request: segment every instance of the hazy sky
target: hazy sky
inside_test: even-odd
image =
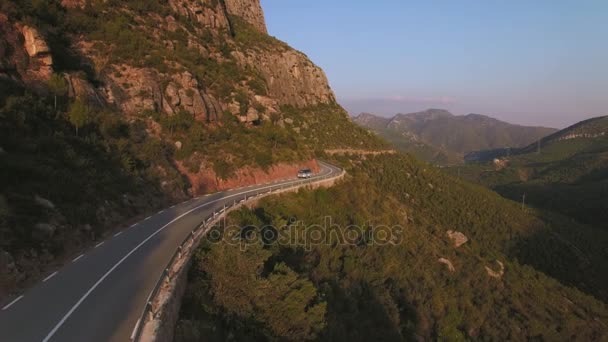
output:
[[[476,1],[454,0],[374,0],[261,0],[270,33],[307,54],[313,61],[324,69],[339,100],[352,114],[367,111],[385,115],[422,110],[431,107],[448,109],[457,114],[476,113],[485,114],[515,123],[562,127],[592,116],[608,115],[608,0],[573,0],[569,1],[547,0],[482,0]]]

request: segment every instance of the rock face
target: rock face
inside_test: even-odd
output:
[[[228,14],[237,16],[241,17],[259,31],[263,33],[267,33],[267,30],[264,17],[263,11],[259,0],[226,0],[224,1]]]
[[[248,88],[248,81],[240,83],[235,79],[235,86],[247,94],[249,100],[244,113],[238,102],[233,107],[235,92],[229,94],[225,91],[221,94],[210,89],[217,81],[216,75],[209,79],[200,79],[202,74],[172,59],[170,53],[166,55],[166,64],[171,66],[169,70],[124,64],[108,64],[107,50],[94,48],[96,42],[87,40],[84,36],[73,42],[76,54],[95,65],[107,65],[96,76],[101,81],[97,87],[81,77],[70,74],[64,75],[68,83],[70,96],[82,98],[100,105],[110,104],[129,114],[138,114],[145,111],[163,112],[170,115],[180,112],[188,112],[201,122],[214,122],[227,110],[238,116],[241,122],[252,123],[278,112],[282,104],[303,107],[335,102],[335,96],[329,87],[326,75],[303,54],[270,37],[263,38],[267,33],[263,11],[259,0],[202,1],[198,0],[168,0],[166,7],[174,13],[165,17],[154,16],[155,24],[138,27],[145,33],[161,37],[181,31],[185,39],[179,40],[158,38],[169,52],[185,46],[189,51],[197,51],[201,59],[214,59],[213,65],[225,65],[227,60],[233,60],[241,70],[249,70],[256,75],[258,84],[263,82],[264,94]],[[18,73],[21,80],[47,81],[54,70],[52,52],[44,36],[36,27],[14,23],[0,12],[0,74]],[[233,41],[235,32],[231,19],[240,18],[262,34],[250,43],[237,44]],[[62,4],[67,7],[83,7],[84,0],[63,0]],[[228,45],[231,51],[229,56],[218,47]],[[270,41],[269,45],[264,45],[266,40]],[[184,20],[190,24],[184,26]]]
[[[78,74],[74,73],[67,73],[63,75],[67,83],[68,89],[68,95],[72,98],[78,98],[86,100],[89,103],[94,104],[98,106],[103,106],[105,102],[99,92],[92,84],[85,80],[81,78]]]
[[[52,57],[50,48],[38,30],[29,26],[23,26],[21,31],[24,37],[24,46],[29,56],[31,61],[35,63],[33,71],[39,74],[40,78],[48,79],[52,73],[53,58]]]
[[[262,75],[267,83],[269,96],[276,99],[282,105],[290,105],[301,107],[335,102],[335,96],[331,90],[326,76],[322,69],[313,64],[305,55],[298,51],[287,49],[282,51],[248,50],[246,54],[236,52],[235,56],[241,65],[254,66]]]
[[[230,26],[225,10],[222,6],[220,1],[217,1],[214,6],[206,1],[194,0],[169,0],[169,4],[175,12],[187,18],[193,22],[208,28],[215,29],[228,29]]]
[[[37,29],[29,26],[13,22],[4,14],[0,12],[0,76],[8,77],[22,81],[29,84],[38,81],[44,81],[48,79],[52,72],[52,67],[53,61],[50,49],[44,38]]]
[[[106,101],[115,104],[128,113],[136,113],[144,111],[159,111],[170,115],[183,111],[190,113],[202,122],[212,122],[217,120],[225,109],[237,116],[240,122],[252,123],[262,118],[261,113],[251,104],[258,104],[265,108],[265,113],[270,114],[278,112],[281,105],[289,105],[303,107],[335,102],[335,97],[328,84],[326,75],[303,54],[277,42],[277,46],[260,48],[240,47],[231,52],[231,56],[242,69],[255,71],[264,81],[267,92],[266,96],[257,95],[252,91],[244,91],[248,94],[250,103],[244,115],[240,115],[240,103],[227,99],[220,99],[199,79],[189,70],[165,75],[152,68],[138,68],[127,65],[118,65],[106,77]],[[266,29],[263,12],[258,0],[232,0],[217,4],[191,0],[170,0],[169,4],[177,16],[188,18],[192,22],[199,35],[210,31],[217,35],[232,31],[230,16],[239,16],[265,35]],[[218,59],[220,63],[226,62],[212,53],[213,48],[191,38],[187,44],[206,58]],[[169,16],[162,21],[168,31],[176,31],[180,24],[175,18]],[[169,49],[175,48],[176,43],[169,41],[165,43]],[[170,80],[166,81],[168,75]]]
[[[180,111],[185,111],[194,115],[197,120],[202,121],[216,121],[221,113],[222,109],[217,100],[210,95],[202,92],[198,81],[192,73],[186,72],[172,76],[174,81],[169,83],[164,91],[165,99],[163,106],[164,111],[168,113],[176,113]]]
[[[183,111],[191,114],[198,120],[202,122],[209,122],[216,121],[222,112],[222,107],[218,100],[211,94],[205,93],[196,77],[188,71],[172,75],[171,81],[162,90],[161,85],[161,77],[156,70],[149,68],[137,68],[126,65],[116,66],[117,71],[110,74],[104,94],[106,102],[119,106],[124,112],[133,114],[148,111],[154,111],[163,112],[170,115]]]

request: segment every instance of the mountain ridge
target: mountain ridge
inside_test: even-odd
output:
[[[455,115],[446,110],[440,109],[430,109],[423,111],[405,114],[401,113],[389,118],[381,117],[367,113],[354,117],[353,121],[376,132],[398,146],[403,150],[411,152],[427,160],[445,164],[447,158],[447,163],[462,162],[465,155],[472,151],[510,146],[517,147],[524,146],[537,139],[557,131],[556,129],[537,126],[525,126],[512,124],[484,115],[472,113],[464,115]],[[437,155],[443,155],[444,161],[436,156],[432,157],[419,153],[421,146],[429,150],[435,150]]]

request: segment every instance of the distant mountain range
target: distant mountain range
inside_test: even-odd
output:
[[[462,162],[467,154],[474,151],[487,150],[510,147],[517,148],[525,146],[541,138],[556,132],[556,129],[543,127],[533,127],[510,124],[484,115],[472,114],[458,116],[441,109],[429,109],[425,111],[407,114],[398,114],[391,118],[383,117],[368,113],[363,113],[353,118],[356,123],[373,131],[394,144],[397,149],[412,153],[425,160],[439,164],[449,164]]]

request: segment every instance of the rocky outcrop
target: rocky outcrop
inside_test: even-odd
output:
[[[496,271],[487,266],[485,266],[485,269],[487,273],[490,277],[499,279],[500,277],[501,279],[504,274],[504,270],[505,270],[504,264],[501,261],[497,260],[496,259],[496,263],[497,263],[499,267],[498,271]]]
[[[250,24],[257,30],[263,33],[267,33],[267,30],[265,22],[264,15],[260,2],[260,0],[224,0],[224,1],[228,14],[238,16],[242,18]]]
[[[223,111],[222,106],[216,98],[204,91],[198,79],[188,71],[172,75],[171,81],[168,82],[164,89],[161,88],[161,76],[155,69],[147,68],[137,68],[126,65],[116,66],[117,71],[108,75],[108,81],[105,90],[105,97],[107,102],[116,105],[123,111],[129,114],[135,114],[147,111],[154,111],[163,112],[170,115],[183,111],[190,113],[198,120],[202,122],[216,121]]]
[[[90,104],[94,104],[98,106],[103,106],[105,102],[99,92],[91,83],[86,80],[82,79],[79,74],[75,73],[67,73],[63,75],[66,81],[68,88],[68,96],[72,98],[77,98],[85,100]]]
[[[222,110],[221,106],[217,100],[212,96],[201,91],[201,87],[198,80],[188,71],[173,76],[173,81],[169,83],[165,89],[164,94],[166,99],[163,103],[163,110],[169,114],[175,113],[181,111],[185,111],[194,115],[197,120],[202,121],[216,121],[220,115]]]
[[[116,72],[110,74],[108,80],[106,80],[105,95],[108,102],[116,105],[123,111],[127,113],[132,114],[148,111],[155,111],[161,108],[157,104],[162,103],[162,92],[159,85],[160,81],[156,71],[152,69],[142,68],[137,68],[126,65],[119,65]]]
[[[454,247],[457,248],[469,241],[468,240],[468,239],[463,233],[456,231],[449,230],[445,233],[447,234],[448,238],[452,240],[454,244]]]
[[[571,134],[565,135],[556,140],[561,141],[562,141],[580,138],[596,138],[605,136],[608,132],[599,132],[597,133],[585,133]]]
[[[37,29],[29,26],[23,26],[21,29],[24,39],[24,47],[28,54],[33,65],[31,67],[31,71],[37,74],[40,79],[49,79],[53,71],[52,67],[53,63],[53,60],[49,46],[44,38]]]
[[[52,65],[53,61],[50,49],[46,41],[39,31],[33,27],[13,22],[4,14],[0,12],[0,76],[4,76],[33,85],[39,81],[46,81],[50,76],[52,72]]]
[[[222,6],[220,1],[216,1],[214,6],[211,1],[189,0],[169,0],[169,3],[173,10],[180,15],[187,18],[194,23],[198,23],[204,27],[216,30],[220,29],[225,30],[229,29],[230,25],[224,9]]]
[[[440,263],[445,264],[450,272],[455,272],[455,268],[450,260],[445,258],[439,258],[438,261]]]
[[[289,49],[280,50],[247,50],[247,53],[237,52],[232,53],[242,66],[252,66],[259,71],[266,81],[268,89],[268,96],[277,100],[280,105],[291,105],[299,107],[311,106],[319,104],[326,104],[335,102],[335,96],[329,86],[328,80],[323,70],[312,63],[305,55],[298,51]]]

